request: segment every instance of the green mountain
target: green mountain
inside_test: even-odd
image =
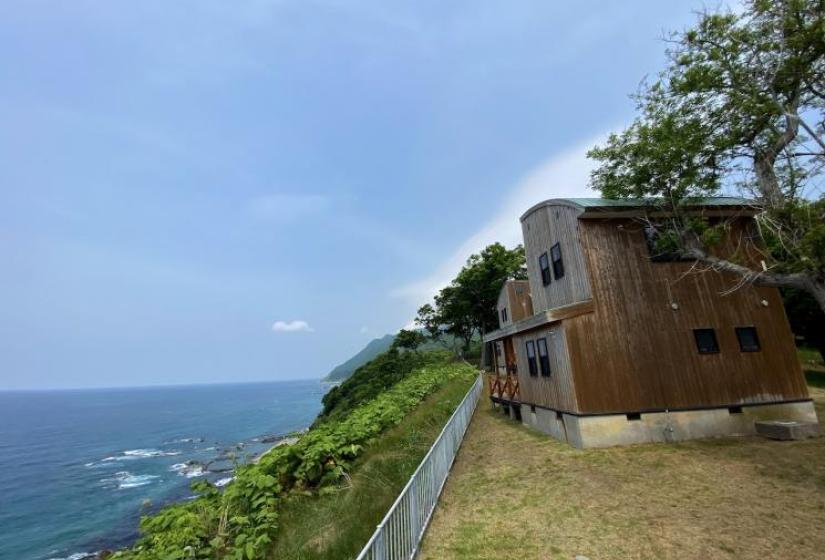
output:
[[[345,362],[335,367],[324,379],[326,381],[341,381],[351,376],[355,370],[389,349],[395,337],[393,334],[388,334],[383,337],[372,340],[361,350]]]
[[[337,366],[328,374],[323,379],[323,381],[334,382],[339,382],[348,378],[360,367],[371,361],[380,354],[389,350],[395,338],[395,334],[388,334],[382,337],[372,340],[359,352],[343,363]],[[431,350],[439,350],[448,349],[460,344],[456,338],[450,335],[443,335],[441,342],[429,341],[424,344],[418,349],[422,351]]]

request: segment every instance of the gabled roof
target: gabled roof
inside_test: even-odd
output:
[[[511,285],[521,285],[527,287],[529,291],[529,280],[520,280],[509,278],[504,282],[500,291],[499,290],[498,299],[500,300],[503,293],[505,293]]]
[[[631,199],[577,198],[567,198],[565,199],[551,199],[543,201],[531,207],[521,216],[521,220],[540,208],[550,206],[565,206],[580,209],[583,217],[592,217],[614,212],[626,211],[630,213],[648,210],[653,211],[663,211],[663,199],[659,198]],[[699,209],[709,209],[724,210],[729,212],[738,211],[744,214],[755,214],[758,210],[759,206],[756,201],[737,197],[707,197],[705,198],[687,200],[683,204],[688,207]]]

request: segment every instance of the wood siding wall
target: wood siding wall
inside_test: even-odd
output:
[[[522,402],[541,405],[558,410],[569,411],[577,411],[576,397],[567,349],[565,331],[561,323],[553,323],[542,328],[513,336],[513,342],[517,360],[518,375],[520,390],[520,398]],[[542,377],[540,371],[536,377],[530,376],[526,352],[526,341],[533,341],[544,337],[547,341],[551,372],[550,377]]]
[[[503,327],[522,320],[533,315],[533,309],[530,294],[529,282],[522,280],[508,280],[503,286],[498,298],[497,309],[499,328]],[[505,307],[507,310],[508,318],[506,322],[502,320],[501,312]]]
[[[592,413],[701,407],[802,399],[809,397],[797,357],[794,343],[778,289],[745,287],[726,295],[721,294],[736,284],[737,278],[711,271],[687,274],[692,262],[651,262],[640,224],[631,220],[580,220],[579,230],[593,293],[594,313],[564,320],[579,410]],[[717,354],[698,354],[692,329],[714,327],[720,348]],[[756,326],[762,351],[745,353],[740,351],[734,328],[742,326]]]
[[[510,310],[509,295],[509,289],[506,283],[505,284],[500,291],[496,308],[498,320],[499,328],[502,328],[507,325],[512,323],[509,317]],[[506,308],[508,309],[508,321],[502,321],[502,310]]]
[[[578,240],[579,215],[582,211],[568,206],[548,206],[538,208],[523,218],[522,225],[529,281],[534,313],[591,298],[591,289],[582,249]],[[554,277],[548,287],[542,284],[541,272],[538,261],[540,255],[546,251],[550,257],[550,249],[557,241],[560,245],[565,272],[565,276],[557,281]]]

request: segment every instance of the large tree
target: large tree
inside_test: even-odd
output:
[[[674,217],[661,226],[669,249],[709,267],[739,275],[741,283],[791,288],[809,293],[825,311],[825,198],[822,189],[825,160],[825,0],[746,0],[740,13],[701,13],[694,28],[668,36],[667,67],[653,82],[643,84],[637,96],[639,114],[631,126],[588,153],[599,163],[592,175],[592,185],[608,198],[652,198],[665,207]],[[749,258],[714,255],[714,247],[725,224],[702,219],[686,209],[699,198],[732,191],[744,192],[755,204],[761,241],[753,241]],[[752,259],[755,250],[762,254]]]
[[[450,284],[444,288],[435,296],[434,305],[426,304],[419,309],[417,321],[428,333],[431,337],[437,339],[446,333],[461,340],[464,352],[468,349],[474,337],[496,329],[498,324],[496,312],[497,298],[505,281],[510,278],[526,279],[526,267],[524,251],[522,246],[509,250],[499,243],[495,243],[483,249],[480,253],[471,255],[464,266]]]

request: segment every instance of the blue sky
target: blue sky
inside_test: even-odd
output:
[[[46,2],[31,0],[0,4],[0,388],[84,387],[317,378],[361,348],[370,339],[401,328],[471,252],[492,241],[519,242],[518,214],[540,198],[588,194],[585,150],[610,130],[616,130],[633,118],[631,94],[645,75],[655,74],[664,63],[662,33],[687,26],[700,5],[686,2],[379,2],[338,1]]]

